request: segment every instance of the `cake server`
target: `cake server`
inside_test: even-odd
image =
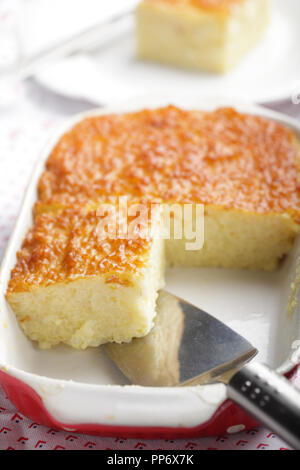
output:
[[[178,299],[180,307],[184,315],[184,325],[182,337],[179,349],[180,375],[180,385],[191,385],[218,382],[226,383],[228,397],[263,424],[276,433],[295,449],[300,449],[300,393],[292,386],[288,380],[265,365],[255,362],[247,363],[256,355],[257,350],[244,338],[223,323],[204,311],[181,299]]]
[[[109,344],[106,348],[109,355],[129,379],[139,376],[137,372],[142,369],[141,377],[145,377],[149,386],[149,376],[156,379],[155,385],[165,386],[167,382],[164,378],[163,369],[171,369],[176,381],[172,385],[191,386],[221,382],[226,384],[228,397],[256,419],[277,434],[294,449],[300,449],[300,393],[292,386],[288,380],[265,365],[249,361],[258,353],[257,349],[244,338],[216,318],[197,307],[164,291],[159,294],[157,317],[152,331],[145,338],[137,338],[128,344]],[[181,311],[181,323],[178,322],[178,307]],[[176,321],[172,322],[172,313],[176,311]],[[168,298],[168,302],[161,303],[162,296]],[[145,381],[140,380],[136,385],[145,385]],[[169,321],[161,321],[162,316],[168,317]],[[170,376],[170,370],[165,371],[166,378]],[[149,361],[146,357],[150,349],[151,353]],[[156,371],[151,369],[155,366],[161,370]],[[157,384],[157,377],[162,379]],[[152,360],[153,356],[159,360]]]

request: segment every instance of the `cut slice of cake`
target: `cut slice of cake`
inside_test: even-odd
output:
[[[7,293],[7,298],[17,317],[22,329],[29,338],[38,342],[41,348],[48,348],[62,342],[82,350],[88,346],[97,346],[108,341],[125,342],[137,337],[146,335],[152,327],[155,314],[155,303],[158,291],[163,285],[164,259],[163,244],[159,237],[140,237],[127,239],[103,236],[103,219],[95,208],[66,208],[52,212],[52,205],[43,210],[39,206],[39,213],[35,217],[33,228],[29,232],[17,257],[17,262],[12,274]]]
[[[137,47],[138,55],[142,58],[173,64],[177,66],[188,67],[215,72],[226,72],[234,67],[241,59],[258,41],[261,37],[268,24],[270,15],[270,0],[143,0],[137,10]]]

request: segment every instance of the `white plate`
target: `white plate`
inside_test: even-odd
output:
[[[91,348],[85,351],[77,351],[67,347],[59,347],[44,351],[39,350],[22,333],[10,308],[5,299],[5,292],[11,269],[14,265],[17,251],[31,222],[31,209],[36,197],[36,187],[46,159],[59,137],[76,122],[86,115],[100,114],[105,111],[96,111],[75,117],[53,136],[42,153],[25,197],[22,208],[3,261],[0,276],[0,370],[26,383],[41,396],[44,406],[56,420],[69,424],[69,429],[76,423],[98,423],[117,426],[166,426],[178,428],[198,426],[210,419],[227,396],[224,385],[214,385],[184,388],[154,388],[126,386],[126,380],[100,348]],[[298,240],[293,251],[286,260],[281,269],[274,273],[266,273],[218,269],[170,269],[167,274],[167,288],[171,291],[215,315],[251,341],[260,350],[259,359],[286,372],[300,361],[300,348],[296,349],[295,342],[300,339],[300,309],[287,313],[286,309],[291,292],[291,283],[295,280],[300,241]],[[229,103],[223,100],[208,101],[186,96],[173,98],[172,102],[186,108],[211,109]],[[114,109],[110,108],[105,112],[119,112],[163,105],[170,101],[166,98],[148,97]],[[257,107],[235,104],[239,110],[266,116],[283,122],[297,130],[300,136],[300,124],[279,114]]]
[[[151,93],[160,90],[183,92],[187,90],[191,93],[212,95],[216,94],[241,99],[250,102],[265,102],[290,98],[296,91],[300,92],[300,56],[299,52],[300,36],[299,20],[300,16],[300,0],[273,0],[274,7],[271,24],[261,42],[249,53],[235,70],[224,76],[185,70],[138,60],[135,55],[135,42],[133,28],[104,47],[91,58],[82,56],[69,58],[53,66],[39,74],[37,79],[41,84],[54,91],[72,98],[84,98],[101,105],[105,105],[129,98],[134,95],[144,93]]]

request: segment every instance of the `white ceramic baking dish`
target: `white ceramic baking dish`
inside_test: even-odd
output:
[[[143,97],[113,109],[102,109],[76,116],[55,133],[42,151],[25,196],[21,210],[2,263],[0,279],[0,381],[7,394],[21,412],[36,422],[59,428],[80,432],[108,435],[119,435],[151,437],[206,436],[232,432],[252,426],[256,423],[227,399],[225,386],[219,384],[186,388],[155,388],[131,386],[101,348],[91,348],[85,351],[78,351],[63,346],[48,350],[40,350],[23,335],[5,298],[6,285],[16,258],[16,253],[31,222],[31,210],[36,197],[36,187],[46,159],[61,135],[85,116],[114,112],[130,111],[173,103],[188,109],[213,109],[220,106],[232,105],[241,111],[261,115],[280,121],[293,128],[300,134],[300,125],[297,121],[257,106],[230,102],[220,99],[206,99],[188,96],[164,97]],[[290,373],[300,362],[300,309],[290,301],[297,298],[296,274],[300,243],[298,239],[292,252],[277,272],[269,273],[219,269],[170,269],[167,274],[167,289],[188,300],[221,319],[252,342],[260,350],[258,358],[283,373]]]

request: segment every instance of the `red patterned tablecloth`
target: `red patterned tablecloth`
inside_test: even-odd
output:
[[[6,110],[0,110],[0,261],[18,212],[23,193],[39,151],[52,127],[67,116],[84,108],[87,104],[72,103],[49,94],[31,85],[24,91],[20,90],[20,98],[14,108]],[[251,431],[232,435],[212,438],[185,440],[145,440],[118,438],[106,438],[81,435],[71,435],[66,432],[47,428],[32,422],[20,414],[8,400],[0,387],[0,450],[9,449],[86,449],[149,449],[153,450],[162,449],[253,449],[263,450],[280,449],[287,449],[286,445],[272,433],[264,429],[255,429]],[[300,115],[300,106],[286,105],[277,107],[281,110]]]

